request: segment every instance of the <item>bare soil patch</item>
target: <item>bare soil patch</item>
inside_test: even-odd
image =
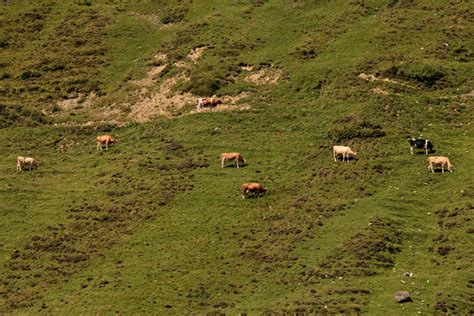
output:
[[[189,80],[183,76],[181,77],[174,77],[166,79],[164,81],[160,86],[157,92],[148,97],[143,98],[133,105],[132,106],[132,110],[128,117],[131,119],[141,123],[149,121],[158,116],[164,116],[169,117],[176,116],[176,112],[180,110],[187,105],[189,106],[196,103],[197,97],[196,97],[189,93],[181,93],[173,92],[173,86],[177,83],[178,79]]]
[[[267,84],[275,84],[279,81],[282,76],[282,71],[280,70],[268,69],[261,69],[259,70],[254,72],[246,76],[245,79],[247,81],[258,85]],[[254,68],[250,66],[246,69],[252,69]]]
[[[61,110],[66,111],[68,111],[79,108],[90,108],[94,106],[97,101],[99,97],[98,96],[95,92],[91,92],[91,93],[87,95],[85,94],[79,94],[76,98],[66,99],[57,102],[57,104]]]
[[[200,47],[193,49],[187,56],[193,63],[197,63],[198,59],[200,59],[207,48],[208,47]]]
[[[367,81],[371,82],[376,81],[380,81],[395,84],[411,88],[415,88],[413,86],[400,82],[390,79],[386,78],[376,77],[375,75],[362,73],[358,75],[359,78],[364,80]]]

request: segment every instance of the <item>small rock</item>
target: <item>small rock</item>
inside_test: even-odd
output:
[[[410,293],[406,291],[399,291],[395,293],[394,298],[398,303],[412,302],[412,300],[410,296]]]

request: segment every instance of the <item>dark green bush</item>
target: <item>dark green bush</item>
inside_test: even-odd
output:
[[[0,104],[0,128],[3,128],[15,125],[36,126],[40,124],[44,124],[48,122],[45,116],[40,112],[31,108],[19,105],[8,105]]]
[[[428,64],[417,64],[410,67],[405,71],[403,71],[403,75],[408,78],[415,80],[426,85],[431,86],[437,81],[445,76],[445,74],[435,66]]]
[[[161,19],[161,22],[164,24],[174,23],[178,23],[182,21],[185,17],[188,10],[189,9],[187,9],[183,7],[175,7],[167,9],[162,13]]]
[[[341,126],[337,126],[333,128],[328,131],[327,136],[330,139],[334,142],[346,141],[357,138],[361,139],[382,137],[386,135],[385,131],[383,131],[382,126],[366,121],[361,122],[341,123]]]
[[[215,94],[217,90],[219,90],[223,84],[222,80],[214,78],[198,78],[200,79],[193,80],[193,79],[183,84],[182,89],[183,91],[192,93],[193,94],[203,96],[211,96]]]
[[[37,78],[41,76],[41,73],[38,72],[33,70],[25,70],[20,74],[19,79],[25,80],[33,78]]]
[[[395,7],[399,7],[404,8],[410,7],[414,4],[414,0],[389,0],[386,6],[389,8]]]

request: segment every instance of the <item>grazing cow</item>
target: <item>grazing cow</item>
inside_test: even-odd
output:
[[[434,174],[434,167],[438,167],[441,166],[442,172],[443,174],[445,167],[448,171],[453,172],[453,168],[448,158],[447,157],[439,156],[431,156],[433,157],[428,157],[427,162],[428,160],[428,171],[430,171]]]
[[[36,159],[35,158],[18,156],[17,159],[17,169],[18,171],[22,171],[24,165],[29,165],[29,169],[31,172],[32,168],[36,168],[38,167],[38,163]]]
[[[342,155],[342,159],[343,161],[345,160],[349,161],[349,158],[353,158],[356,159],[357,157],[357,153],[349,147],[345,146],[333,146],[333,153],[334,161],[337,161],[337,156],[338,156]]]
[[[260,183],[244,183],[241,185],[241,189],[243,193],[242,197],[243,197],[244,200],[246,197],[250,197],[250,192],[254,196],[259,197],[268,191],[267,190],[267,189],[263,187]]]
[[[102,135],[96,137],[97,146],[97,150],[102,150],[102,145],[105,144],[106,148],[107,151],[108,149],[108,145],[117,143],[117,142],[112,136],[108,135]]]
[[[206,106],[210,107],[214,107],[220,104],[222,104],[222,102],[220,99],[214,98],[199,98],[198,101],[197,108],[198,110],[202,108],[200,107]]]
[[[221,167],[224,168],[225,162],[228,161],[234,161],[236,167],[239,168],[239,164],[243,165],[246,164],[246,161],[240,153],[221,153],[220,158],[221,163]]]
[[[425,150],[425,154],[427,154],[433,150],[433,145],[430,140],[426,139],[419,139],[411,138],[409,141],[411,154],[413,155],[414,153],[414,149],[423,149]]]

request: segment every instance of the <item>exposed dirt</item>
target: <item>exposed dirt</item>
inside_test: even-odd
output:
[[[381,95],[387,95],[391,94],[389,92],[378,87],[371,90],[371,91],[376,94]]]
[[[400,82],[391,79],[385,78],[377,77],[374,75],[362,73],[358,75],[359,78],[370,82],[376,81],[380,81],[390,83],[399,85],[411,88],[415,88],[413,86]]]
[[[196,109],[197,101],[198,97],[190,93],[185,93],[178,91],[174,88],[178,81],[186,81],[191,80],[183,74],[178,74],[170,78],[165,79],[154,93],[150,96],[147,88],[154,86],[157,80],[157,78],[169,64],[160,65],[149,70],[145,78],[130,82],[141,87],[135,94],[139,95],[140,100],[131,106],[131,111],[128,117],[133,120],[140,123],[147,122],[158,116],[173,117],[200,112],[213,112],[248,109],[251,107],[247,104],[236,105],[240,100],[249,96],[249,94],[244,92],[236,96],[224,96],[219,98],[223,101],[223,105],[213,108],[205,108],[198,111]],[[207,47],[199,47],[194,49],[187,55],[187,59],[173,64],[178,68],[186,68],[191,66],[189,61],[196,63],[201,58]],[[276,82],[280,76],[280,72],[270,73],[258,73],[256,79],[265,82]],[[155,60],[162,62],[166,62],[168,58],[166,54],[160,53],[154,56]]]
[[[258,85],[269,84],[275,84],[279,81],[282,76],[282,72],[281,70],[273,69],[261,69],[259,70],[254,72],[246,76],[245,79],[247,81]],[[250,67],[246,69],[252,69],[254,68],[250,66]]]
[[[187,106],[194,106],[196,103],[198,98],[189,93],[185,93],[173,92],[173,87],[179,79],[184,80],[190,80],[182,76],[180,77],[174,77],[166,79],[163,82],[155,93],[148,97],[144,97],[132,106],[132,110],[128,117],[131,119],[141,123],[149,121],[158,116],[164,116],[169,117],[176,116],[177,112],[178,111]]]
[[[131,81],[131,83],[135,84],[142,87],[149,87],[153,86],[156,82],[157,77],[158,77],[167,66],[168,65],[161,65],[152,68],[147,72],[146,77],[138,80]]]
[[[83,94],[79,94],[76,98],[67,99],[60,101],[57,102],[57,104],[60,108],[60,109],[64,111],[68,111],[79,108],[90,108],[94,106],[98,99],[98,95],[94,92],[91,92],[91,93],[87,95]]]
[[[254,67],[255,66],[249,65],[242,65],[240,68],[244,71],[253,71]]]
[[[187,56],[193,63],[197,63],[198,59],[200,59],[207,48],[208,47],[200,47],[193,49]]]
[[[157,26],[161,26],[162,24],[160,16],[157,14],[146,14],[130,13],[129,15],[137,17],[146,21],[153,25]]]

